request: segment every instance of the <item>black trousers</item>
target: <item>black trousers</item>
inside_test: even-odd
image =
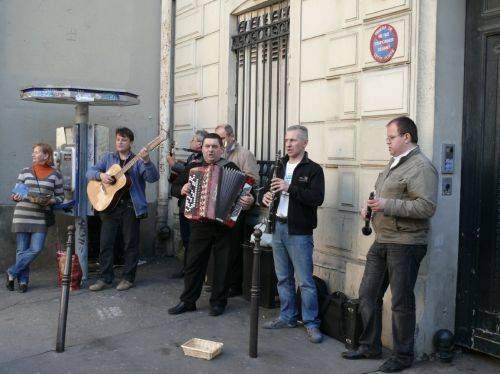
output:
[[[100,240],[100,276],[103,281],[107,283],[112,283],[114,279],[113,262],[114,264],[114,252],[113,250],[119,227],[122,231],[124,247],[124,265],[122,278],[130,282],[134,282],[139,258],[139,244],[140,220],[136,217],[132,202],[121,200],[112,211],[99,213],[102,222]]]
[[[218,223],[206,222],[191,222],[191,234],[187,256],[187,263],[185,268],[184,283],[184,290],[180,297],[181,301],[192,304],[196,302],[201,293],[204,279],[206,274],[209,259],[212,251],[214,255],[214,276],[210,301],[210,306],[226,306],[227,302],[228,288],[226,284],[227,271],[231,245],[231,229]]]
[[[183,212],[179,212],[179,221],[180,233],[183,244],[184,250],[184,255],[183,268],[187,267],[186,266],[187,260],[187,254],[189,245],[190,233],[190,220],[186,219]]]
[[[228,267],[228,275],[226,281],[229,289],[233,289],[237,291],[242,291],[243,275],[243,250],[242,245],[245,238],[245,216],[243,211],[232,230],[231,231],[231,246]]]
[[[394,355],[404,363],[411,364],[414,358],[415,308],[414,288],[420,264],[427,251],[427,245],[411,245],[383,244],[375,242],[371,247],[367,255],[367,260],[359,291],[360,307],[364,328],[359,342],[373,353],[381,351],[382,311],[383,296],[390,284],[392,296],[392,326]]]

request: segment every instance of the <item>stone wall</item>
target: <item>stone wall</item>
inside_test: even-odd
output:
[[[20,170],[31,163],[31,144],[41,141],[56,145],[56,127],[73,124],[75,108],[69,105],[43,104],[21,101],[18,93],[22,87],[34,85],[65,85],[126,90],[138,94],[141,101],[140,105],[129,107],[90,107],[90,122],[110,126],[110,147],[113,147],[114,128],[126,125],[136,132],[135,150],[158,134],[158,126],[160,51],[160,0],[142,2],[116,0],[104,1],[92,0],[81,2],[66,0],[32,0],[22,1],[9,0],[0,2],[0,146],[2,153],[0,160],[0,238],[3,244],[0,248],[0,269],[12,261],[15,250],[13,237],[10,233],[10,221],[13,204],[8,197]],[[151,203],[155,203],[157,184],[148,186],[147,197]],[[38,259],[37,264],[51,263],[48,252]],[[157,211],[150,209],[150,214],[153,219]],[[157,155],[153,152],[152,159],[157,163]]]

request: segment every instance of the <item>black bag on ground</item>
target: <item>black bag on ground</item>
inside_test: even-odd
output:
[[[344,343],[346,334],[344,330],[345,324],[345,306],[348,299],[344,293],[338,291],[327,296],[327,297],[323,306],[323,310],[320,329],[323,333]]]
[[[344,293],[337,291],[328,296],[324,305],[324,311],[322,321],[320,328],[323,333],[344,343],[347,349],[356,349],[359,345],[359,338],[362,332],[362,321],[359,309],[359,299],[349,299]]]
[[[329,295],[325,281],[320,278],[316,276],[312,276],[315,283],[317,292],[318,302],[318,317],[321,321],[325,302]],[[298,321],[302,321],[301,297],[300,287],[298,287],[296,293],[296,303],[298,314]]]
[[[279,299],[277,288],[277,279],[275,271],[272,250],[270,247],[261,247],[260,264],[260,301],[259,306],[270,309],[278,307]],[[254,245],[249,243],[242,244],[243,249],[243,280],[242,289],[244,298],[249,301],[251,300],[251,292],[253,269],[253,251]]]
[[[359,339],[362,332],[363,326],[361,315],[359,308],[359,299],[349,299],[345,304],[344,311],[345,315],[344,317],[344,321],[345,345],[347,349],[357,349],[359,345]]]

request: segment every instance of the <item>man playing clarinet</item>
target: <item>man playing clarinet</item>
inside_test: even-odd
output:
[[[210,300],[210,316],[217,316],[223,313],[227,304],[228,288],[226,284],[226,280],[231,244],[231,228],[215,221],[191,221],[191,233],[184,279],[184,289],[180,297],[180,302],[167,311],[174,315],[196,310],[196,302],[201,292],[211,251],[213,251],[215,264],[213,284]],[[205,136],[202,145],[203,161],[201,166],[215,164],[225,168],[230,168],[239,170],[235,164],[220,157],[224,151],[222,139],[215,133],[210,133]],[[248,210],[252,206],[254,199],[250,193],[240,198],[240,202],[244,210]],[[188,182],[189,173],[183,173],[178,177],[183,179],[182,195],[187,196],[190,186]],[[195,167],[200,165],[192,165],[187,168]]]
[[[386,290],[390,285],[392,296],[392,314],[393,354],[380,366],[379,371],[388,373],[399,372],[411,366],[414,359],[414,338],[416,321],[414,288],[417,278],[420,264],[426,253],[430,218],[434,215],[437,205],[438,175],[436,169],[419,148],[417,128],[413,120],[405,116],[391,120],[386,126],[387,135],[386,142],[392,159],[375,182],[376,196],[366,202],[372,210],[372,221],[376,237],[366,256],[366,264],[359,290],[360,307],[363,324],[363,331],[360,337],[360,345],[357,350],[343,352],[341,357],[352,360],[380,358],[382,354],[381,340],[382,322],[382,302]],[[362,209],[362,216],[366,217],[366,210]]]
[[[274,263],[278,282],[278,291],[280,299],[281,309],[279,318],[266,323],[263,327],[267,329],[273,329],[292,328],[297,326],[298,313],[295,300],[295,278],[297,278],[301,292],[302,310],[302,318],[308,334],[309,340],[313,343],[320,343],[323,338],[319,328],[317,291],[313,278],[313,230],[317,225],[317,207],[323,203],[325,187],[323,170],[321,166],[309,159],[305,149],[308,142],[308,131],[306,127],[298,125],[288,127],[285,137],[285,144],[286,156],[281,160],[284,167],[277,169],[277,177],[271,180],[271,190],[264,195],[263,202],[268,207],[275,197],[279,200],[275,201],[277,207],[275,228],[272,242]]]

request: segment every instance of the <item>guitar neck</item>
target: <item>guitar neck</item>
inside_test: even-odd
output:
[[[128,170],[134,166],[134,164],[141,158],[137,155],[136,155],[126,164],[124,166],[115,176],[116,179],[118,179],[122,177]]]
[[[135,165],[135,163],[141,158],[137,155],[135,155],[130,161],[126,163],[123,167],[115,176],[116,180],[122,177],[127,171]],[[153,139],[150,143],[149,142],[145,148],[150,152],[151,151],[160,145],[166,138],[161,135]]]

